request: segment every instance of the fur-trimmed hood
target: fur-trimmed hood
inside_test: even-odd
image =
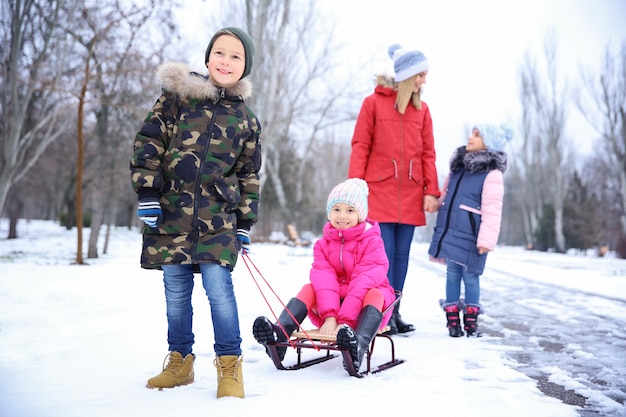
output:
[[[213,84],[207,75],[202,75],[191,70],[186,64],[174,62],[169,62],[161,65],[157,70],[156,75],[158,80],[162,85],[164,89],[176,94],[182,98],[191,99],[209,99],[216,102],[219,99],[222,89]],[[252,83],[247,79],[242,79],[234,86],[226,90],[226,95],[244,100],[250,97],[252,93]]]
[[[385,74],[380,74],[376,76],[376,86],[379,86],[385,88],[392,88],[392,90],[395,86],[395,80],[393,76]]]
[[[467,153],[465,145],[456,149],[450,160],[450,170],[453,172],[458,171],[464,168],[468,173],[475,173],[488,172],[496,169],[504,173],[507,168],[507,153],[500,151],[493,151],[487,150]]]

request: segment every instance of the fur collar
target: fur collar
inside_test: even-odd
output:
[[[395,86],[394,87],[395,80],[394,82],[394,77],[386,74],[380,74],[376,76],[376,81],[375,79],[376,86],[378,86],[386,88],[392,88],[392,90]]]
[[[186,64],[173,62],[161,64],[157,70],[156,77],[162,84],[164,89],[176,94],[182,98],[189,99],[209,99],[216,102],[219,99],[222,88],[215,86],[208,77],[192,71]],[[252,83],[247,79],[242,79],[234,86],[226,90],[226,95],[232,97],[238,97],[243,100],[249,98],[252,92]]]
[[[496,151],[496,152],[487,150],[469,153],[466,150],[465,146],[461,146],[454,152],[450,160],[450,170],[453,172],[464,169],[470,173],[477,173],[488,172],[496,169],[504,173],[507,168],[507,154],[504,152]]]

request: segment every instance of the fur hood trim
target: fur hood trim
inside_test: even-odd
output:
[[[173,62],[161,64],[157,70],[156,76],[158,80],[162,85],[165,90],[176,94],[182,98],[191,99],[209,99],[216,102],[220,96],[221,88],[214,85],[206,74],[205,76],[191,70],[186,64]],[[242,79],[234,86],[226,90],[226,95],[231,96],[239,97],[244,100],[251,96],[252,90],[252,83],[247,79]]]
[[[376,86],[378,86],[386,88],[392,88],[392,90],[395,86],[395,81],[394,77],[389,75],[384,74],[380,74],[376,76]]]
[[[454,152],[450,160],[450,170],[453,172],[463,169],[470,173],[476,173],[489,172],[496,169],[504,173],[507,168],[507,153],[500,151],[493,151],[487,150],[468,153],[465,146],[461,146]]]

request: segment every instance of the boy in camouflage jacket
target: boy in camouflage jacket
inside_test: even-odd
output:
[[[229,27],[220,30],[213,36],[206,50],[205,61],[209,74],[205,76],[191,71],[182,63],[165,63],[158,69],[157,76],[163,87],[163,92],[150,111],[136,137],[130,165],[133,187],[139,198],[138,215],[144,223],[141,262],[143,268],[162,269],[164,279],[168,326],[169,360],[161,373],[148,381],[148,388],[170,388],[191,383],[194,379],[192,346],[194,342],[191,298],[195,273],[201,273],[203,285],[210,303],[215,339],[215,363],[218,373],[217,398],[225,396],[244,397],[241,363],[241,341],[236,300],[231,275],[241,249],[245,253],[250,249],[249,230],[257,220],[259,199],[259,171],[261,167],[261,127],[259,121],[243,100],[251,95],[251,82],[246,79],[252,67],[255,46],[249,35],[239,28]]]

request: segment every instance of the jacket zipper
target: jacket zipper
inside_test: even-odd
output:
[[[451,197],[447,212],[446,217],[445,225],[438,243],[436,252],[434,257],[438,257],[445,236],[449,228],[451,214],[454,207],[454,201],[457,193],[460,187],[461,182],[464,175],[466,171],[463,170],[455,186],[455,188]]]
[[[340,251],[339,256],[340,264],[342,268],[342,269],[346,270],[345,269],[343,262],[343,250],[345,239],[342,232],[339,232],[339,236],[341,239]]]
[[[218,107],[221,101],[225,96],[225,89],[222,88],[214,109],[212,113],[210,122],[207,128],[207,132],[208,136],[206,144],[200,157],[200,162],[196,176],[194,194],[194,212],[192,222],[194,226],[193,246],[191,252],[192,261],[196,261],[197,249],[201,230],[199,224],[199,197],[201,194],[201,183],[203,168],[206,162],[206,158],[209,152],[212,138],[212,133],[215,122]]]
[[[400,203],[402,200],[402,185],[403,185],[401,176],[399,174],[399,170],[404,168],[397,166],[395,175],[397,180],[399,181],[398,186],[398,196],[397,196],[399,204],[398,205],[398,213],[397,211],[398,219],[398,223],[401,223],[402,215],[402,204]],[[403,114],[400,114],[400,146],[399,163],[402,164],[404,159],[403,160],[404,148],[403,144],[404,142],[404,131]]]

